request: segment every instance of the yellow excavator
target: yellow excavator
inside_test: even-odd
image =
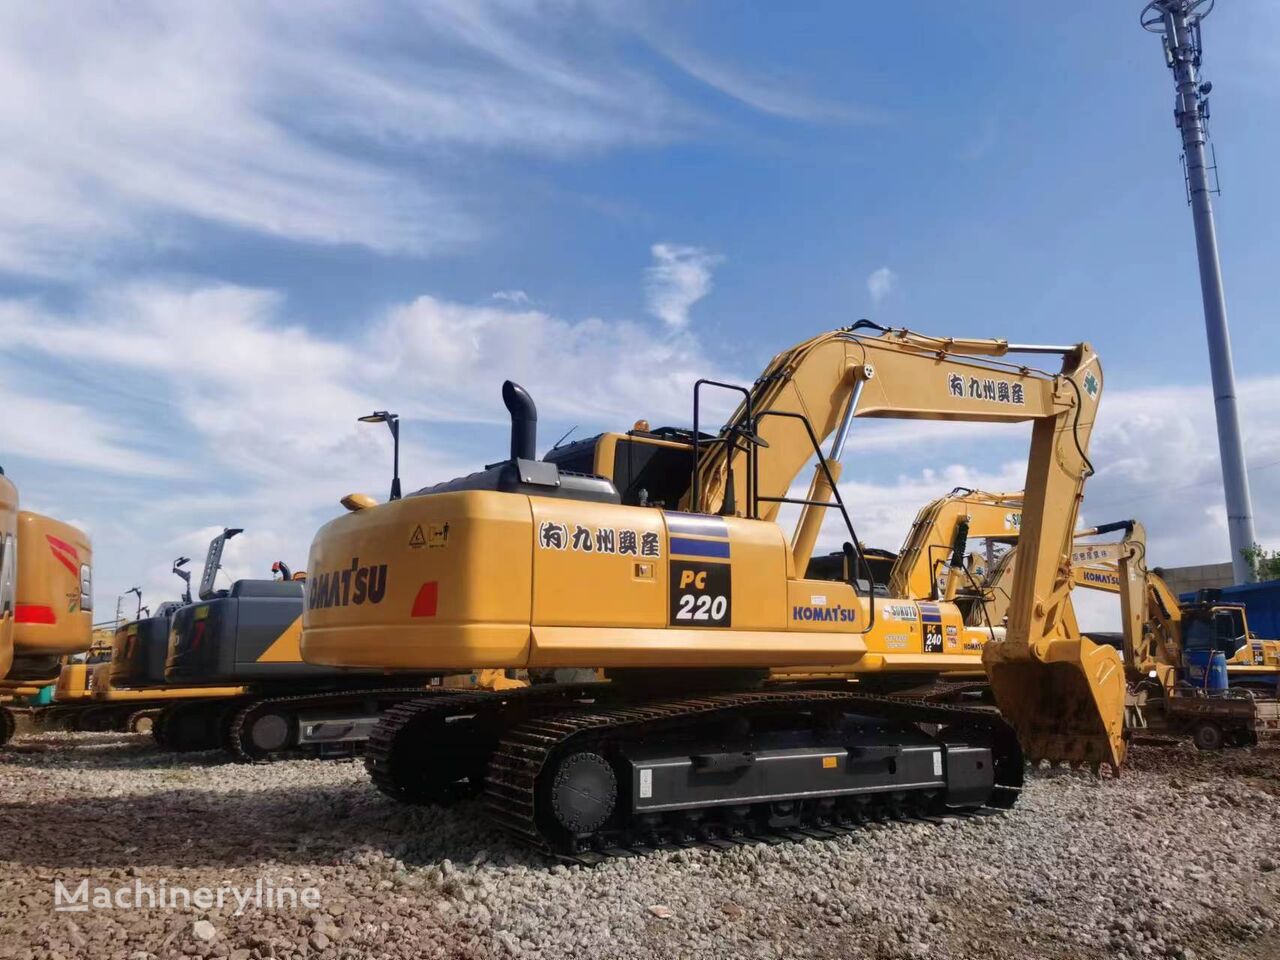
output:
[[[875,582],[880,595],[925,602],[954,601],[970,626],[983,629],[963,632],[949,624],[944,633],[943,648],[949,659],[934,658],[937,674],[926,677],[917,664],[901,672],[885,669],[859,671],[862,689],[945,702],[979,698],[989,691],[980,655],[985,641],[1003,634],[1003,627],[995,631],[984,614],[982,573],[974,573],[983,563],[968,551],[976,539],[1007,547],[1015,543],[1021,518],[1022,493],[994,493],[959,487],[925,505],[917,514],[898,554],[885,554],[890,564],[881,566],[884,586]],[[841,552],[810,559],[805,579],[849,579],[848,563]],[[773,678],[794,680],[842,674],[854,668],[839,665],[818,669],[786,668],[772,671]],[[868,562],[873,580],[880,581],[876,563]]]
[[[29,696],[57,682],[64,658],[87,650],[92,644],[92,550],[86,534],[70,524],[34,512],[18,510],[11,542],[6,534],[5,563],[11,563],[13,599],[9,630],[11,660],[0,684],[0,692],[13,696]],[[16,720],[10,708],[4,708],[0,734],[5,740],[12,734]]]
[[[17,489],[0,468],[0,677],[7,675],[13,659],[13,636],[16,602],[16,542],[19,506]]]
[[[1206,600],[1182,604],[1161,577],[1146,565],[1146,530],[1139,521],[1129,520],[1080,531],[1073,555],[1073,574],[1079,586],[1120,596],[1121,630],[1112,642],[1122,651],[1129,684],[1127,718],[1129,730],[1190,736],[1198,748],[1207,750],[1256,744],[1260,736],[1280,736],[1280,701],[1276,699],[1278,667],[1253,663],[1252,647],[1238,638],[1249,635],[1241,607]],[[1014,546],[993,573],[993,579],[1007,580],[1017,561]],[[1098,542],[1089,538],[1120,531],[1124,534],[1118,541]],[[1212,665],[1214,653],[1222,655],[1215,682]]]
[[[963,555],[970,539],[986,539],[1005,544],[1016,542],[1021,521],[1022,493],[994,493],[958,487],[948,494],[929,503],[918,513],[894,564],[888,582],[888,591],[891,596],[921,599],[941,599],[949,589],[955,595],[955,588],[947,583],[955,577],[963,579],[968,560],[958,565],[952,562],[957,551]],[[939,572],[944,565],[948,567],[947,575],[940,577]]]
[[[1180,602],[1162,578],[1145,565],[1146,543],[1144,526],[1132,520],[1080,532],[1072,557],[1072,575],[1076,586],[1120,596],[1126,592],[1131,577],[1149,593],[1148,608],[1162,621],[1174,615],[1182,636],[1181,646],[1194,649],[1211,649],[1223,654],[1229,684],[1264,698],[1274,698],[1280,691],[1280,641],[1260,639],[1251,631],[1244,606],[1213,596],[1214,591],[1205,591],[1192,602]],[[989,616],[998,624],[1005,615],[1017,552],[1016,544],[998,559],[982,583]],[[1099,542],[1087,539],[1100,533],[1124,530],[1126,535],[1119,541]],[[1101,634],[1089,630],[1089,636],[1107,636],[1111,645],[1121,648],[1123,632]]]
[[[1013,804],[1024,776],[1021,740],[1032,758],[1118,764],[1123,756],[1124,673],[1117,652],[1072,634],[1059,614],[1069,594],[1072,533],[1089,466],[1086,452],[1102,386],[1101,366],[1090,345],[1040,346],[934,337],[864,322],[814,337],[778,355],[751,388],[703,380],[694,385],[694,428],[605,434],[536,456],[536,408],[525,390],[507,381],[502,396],[513,421],[510,456],[483,471],[380,504],[359,493],[343,499],[349,512],[324,525],[313,541],[301,647],[307,661],[336,667],[420,670],[602,667],[609,683],[544,685],[410,701],[388,710],[371,735],[366,762],[376,786],[403,801],[438,802],[465,790],[483,789],[489,818],[510,834],[554,854],[582,860],[679,838],[714,842],[739,835],[836,828],[874,816]],[[1023,543],[1005,640],[983,647],[983,661],[1006,722],[990,711],[867,694],[846,680],[881,672],[935,672],[973,663],[961,650],[974,631],[953,602],[877,596],[837,482],[855,420],[861,417],[1032,424],[1018,542]],[[847,531],[845,577],[813,580],[805,576],[826,510],[837,512]],[[734,414],[714,436],[699,430],[703,394],[726,389],[742,397]],[[770,681],[770,669],[830,670],[830,680]],[[1048,373],[1005,357],[1040,354],[1060,358],[1061,370]],[[790,538],[775,520],[789,502],[802,508]],[[798,472],[817,460],[807,496],[790,494]]]
[[[18,506],[18,491],[0,467],[0,678],[7,674],[13,659],[13,636],[16,599],[16,541]],[[7,743],[14,733],[16,722],[15,717],[5,705],[16,695],[13,691],[0,690],[0,745]]]
[[[160,604],[154,614],[141,608],[137,618],[118,627],[113,634],[110,661],[93,672],[91,685],[94,707],[85,719],[90,728],[120,729],[138,733],[155,733],[155,726],[163,711],[183,703],[235,697],[247,691],[239,686],[169,687],[165,685],[164,673],[173,614],[183,606],[193,602],[190,590],[190,573],[184,568],[191,558],[178,557],[171,569],[184,583],[184,591],[180,602],[168,601]]]
[[[1072,551],[1070,573],[1074,586],[1119,594],[1121,583],[1117,562],[1123,548],[1119,542],[1098,543],[1088,540],[1097,532],[1085,530],[1078,533]],[[1007,620],[1018,548],[1015,542],[982,573],[977,592],[981,602],[972,605],[967,620],[973,626],[990,624],[1002,634]],[[1089,637],[1105,637],[1108,644],[1120,650],[1120,634],[1088,631]],[[1079,632],[1072,604],[1063,607],[1063,616],[1070,622],[1072,632]]]

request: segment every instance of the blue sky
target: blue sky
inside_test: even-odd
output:
[[[938,333],[1056,342],[1089,338],[1101,351],[1108,378],[1085,514],[1092,522],[1137,513],[1148,523],[1157,564],[1227,559],[1190,216],[1183,200],[1170,80],[1156,39],[1137,27],[1138,4],[748,4],[453,2],[426,4],[14,4],[0,11],[0,122],[12,135],[0,167],[6,202],[0,210],[0,459],[28,506],[83,522],[96,541],[99,612],[136,582],[157,602],[173,592],[167,564],[179,551],[198,556],[213,527],[245,526],[231,559],[233,574],[263,574],[274,558],[302,565],[311,534],[350,489],[384,490],[389,438],[353,418],[377,406],[404,414],[406,484],[413,489],[493,459],[504,448],[498,385],[506,375],[527,381],[541,407],[547,444],[566,429],[626,428],[635,418],[687,423],[691,380],[706,373],[750,380],[772,353],[809,334],[863,317]],[[1271,506],[1279,486],[1274,266],[1280,259],[1280,199],[1273,172],[1280,145],[1280,9],[1258,0],[1221,4],[1205,24],[1205,76],[1214,82],[1212,127],[1225,190],[1216,207],[1260,538],[1280,545]],[[918,505],[958,483],[1011,490],[1021,484],[1021,434],[875,430],[849,456],[845,483],[865,540],[894,548]]]

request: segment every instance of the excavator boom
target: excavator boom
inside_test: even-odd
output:
[[[820,459],[791,542],[796,568],[803,570],[834,488],[854,417],[1033,423],[1019,539],[1024,559],[1013,579],[1010,619],[1004,642],[986,645],[983,657],[997,703],[1033,759],[1118,766],[1124,755],[1123,725],[1124,675],[1115,651],[1078,635],[1070,609],[1070,550],[1085,482],[1092,469],[1086,452],[1102,388],[1101,363],[1087,343],[1068,347],[1013,345],[1001,340],[961,340],[934,338],[904,330],[885,330],[866,323],[818,336],[776,356],[698,463],[690,499],[692,509],[715,511],[745,503],[761,518],[774,519],[795,476],[813,455],[813,444],[804,433],[809,424],[817,441],[836,435],[828,458]],[[1056,375],[999,359],[1015,352],[1061,355],[1064,364]],[[881,336],[864,336],[867,328],[879,329]]]

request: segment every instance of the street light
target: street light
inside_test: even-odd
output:
[[[389,500],[393,501],[401,498],[401,488],[399,474],[399,415],[385,411],[376,411],[369,415],[359,417],[358,421],[366,423],[376,423],[383,422],[387,423],[393,437],[393,477]]]
[[[182,595],[182,603],[187,604],[192,603],[192,597],[190,589],[191,572],[184,569],[185,565],[190,562],[190,557],[179,557],[173,563],[171,571],[184,581],[184,591]]]

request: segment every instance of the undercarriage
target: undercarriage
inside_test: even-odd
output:
[[[1012,730],[993,711],[857,693],[848,688],[779,686],[666,700],[630,697],[616,685],[576,684],[418,699],[391,708],[378,724],[369,741],[365,762],[378,789],[401,802],[447,803],[462,796],[480,794],[489,820],[518,841],[555,856],[584,861],[672,844],[723,844],[752,839],[845,829],[870,820],[935,816],[949,811],[1012,807],[1021,788],[1023,760]]]
[[[372,687],[358,690],[262,691],[241,696],[202,701],[186,701],[164,707],[154,718],[151,734],[161,747],[180,752],[221,749],[241,761],[259,762],[307,757],[335,758],[359,755],[383,712],[407,699],[434,696],[435,692],[421,686],[411,687]]]

